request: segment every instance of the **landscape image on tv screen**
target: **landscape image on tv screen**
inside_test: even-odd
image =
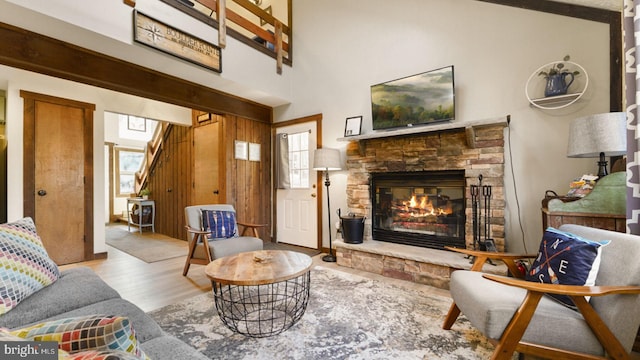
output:
[[[452,65],[443,68],[371,86],[372,116],[373,130],[410,126],[429,123],[453,120],[455,115],[454,92],[454,69]]]

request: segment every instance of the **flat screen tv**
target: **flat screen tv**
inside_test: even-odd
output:
[[[448,66],[441,68],[371,86],[372,116],[372,124],[374,130],[386,129],[411,126],[453,120],[455,113],[454,90],[454,66]]]

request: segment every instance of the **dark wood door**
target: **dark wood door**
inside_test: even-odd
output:
[[[93,258],[93,227],[92,180],[92,118],[93,110],[92,105],[56,98],[39,96],[24,92],[23,96],[25,104],[25,216],[33,217],[39,234],[51,258],[58,264],[75,263]]]

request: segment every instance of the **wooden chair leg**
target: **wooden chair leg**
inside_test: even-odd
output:
[[[203,235],[202,234],[201,238],[204,250],[205,256],[207,263],[209,263],[213,261],[213,259],[211,255],[210,248],[208,242],[207,236]]]
[[[453,302],[444,321],[442,328],[446,330],[450,330],[452,326],[455,322],[459,315],[461,311],[460,310],[457,306],[455,302]]]
[[[525,297],[522,304],[516,312],[504,331],[499,341],[491,358],[493,360],[510,360],[527,328],[530,321],[534,314],[543,293],[529,291]]]
[[[186,259],[185,264],[183,271],[183,276],[186,276],[190,267],[191,261],[193,257],[198,240],[199,236],[200,235],[196,235],[190,240],[189,245],[189,251]]]

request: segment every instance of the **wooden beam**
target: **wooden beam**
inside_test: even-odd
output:
[[[272,108],[229,94],[131,63],[23,29],[0,22],[0,38],[4,40],[0,50],[0,64],[99,87],[111,90],[208,112],[232,114],[263,122],[271,122]],[[219,75],[212,73],[212,77]]]
[[[220,48],[224,49],[226,46],[226,27],[227,29],[226,20],[226,0],[218,0],[216,6],[216,10],[217,18],[219,26],[218,31],[218,41]]]
[[[276,52],[277,74],[282,74],[283,56],[283,52],[282,29],[282,23],[276,20],[275,27],[275,48]]]

